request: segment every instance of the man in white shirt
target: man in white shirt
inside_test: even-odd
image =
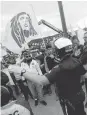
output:
[[[1,86],[1,115],[25,115],[23,114],[27,115],[31,115],[30,111],[26,108],[20,105],[15,103],[15,101],[11,101],[10,98],[11,100],[10,94],[7,88],[3,86]]]
[[[21,68],[26,70],[27,71],[34,73],[37,75],[42,75],[42,73],[40,69],[39,65],[36,60],[32,59],[30,52],[25,50],[25,51],[22,52],[22,54],[24,58],[24,60],[21,64]],[[30,88],[31,86],[32,93],[35,99],[35,105],[38,105],[38,100],[41,104],[46,105],[48,104],[43,100],[42,86],[41,86],[38,84],[36,84],[32,82],[28,81],[29,87]]]

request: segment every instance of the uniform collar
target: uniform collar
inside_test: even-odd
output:
[[[67,54],[61,59],[61,63],[64,59],[65,60],[71,56],[71,54]]]

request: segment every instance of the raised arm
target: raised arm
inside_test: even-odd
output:
[[[34,82],[41,85],[45,85],[50,83],[46,76],[42,75],[38,75],[27,71],[22,75],[28,80]]]
[[[42,85],[47,84],[49,84],[49,80],[45,77],[47,76],[42,75],[38,75],[29,71],[25,70],[24,72],[24,69],[17,65],[16,66],[9,68],[11,67],[8,68],[9,72],[13,72],[15,75],[15,73],[21,75],[22,72],[23,74],[22,75],[28,80]]]
[[[15,73],[17,73],[21,75],[21,71],[22,72],[24,73],[22,74],[27,80],[37,83],[41,85],[45,85],[51,83],[51,84],[55,82],[57,79],[58,78],[60,69],[58,67],[53,69],[52,70],[52,71],[45,76],[43,75],[38,75],[29,71],[24,70],[26,71],[24,71],[20,66],[16,66],[12,68],[9,68],[9,71]]]

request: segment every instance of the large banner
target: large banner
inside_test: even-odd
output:
[[[31,4],[30,6],[28,2],[16,2],[18,1],[13,2],[9,1],[11,2],[1,2],[3,3],[2,6],[3,6],[2,9],[3,13],[2,11],[2,15],[6,15],[7,16],[9,20],[6,25],[3,41],[3,43],[2,44],[8,48],[10,50],[15,53],[20,53],[21,51],[21,49],[22,51],[24,47],[28,48],[28,47],[27,43],[33,39],[35,39],[39,37],[40,37],[40,35],[38,23],[32,6]],[[8,7],[8,10],[5,9]]]

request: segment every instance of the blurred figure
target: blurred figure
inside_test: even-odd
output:
[[[11,101],[11,98],[9,90],[5,87],[3,86],[1,86],[1,115],[17,115],[15,114],[20,115],[25,115],[23,114],[28,115],[34,115],[30,113],[32,112],[30,111],[26,108],[21,105],[17,104],[16,105],[16,101]],[[30,109],[31,111],[31,108]]]
[[[1,72],[1,86],[3,86],[7,87],[10,93],[10,95],[12,98],[10,99],[15,100],[17,99],[15,98],[13,93],[12,86],[9,85],[9,83],[10,81],[8,76],[2,71]]]
[[[73,56],[79,59],[83,51],[83,45],[80,45],[79,39],[78,39],[76,35],[75,34],[72,38],[73,48]]]
[[[57,65],[57,64],[54,59],[55,59],[55,58],[53,54],[53,49],[49,46],[47,46],[46,49],[44,57],[44,64],[46,65],[45,68],[46,72],[48,73],[51,69]]]
[[[87,51],[87,32],[85,32],[84,35],[84,51]]]
[[[84,42],[83,54],[85,53],[86,55],[87,53],[87,32],[85,32],[84,35]],[[87,96],[87,75],[86,73],[85,81],[86,93]],[[87,100],[85,106],[86,108],[87,106]],[[86,96],[86,98],[87,98],[87,97]]]
[[[15,56],[14,55],[10,55],[8,54],[3,57],[3,60],[4,58],[6,68],[8,69],[10,62],[12,64],[16,63],[15,58]],[[14,86],[15,92],[18,96],[19,94],[19,90],[17,84],[17,82],[13,73],[9,73],[14,83]]]
[[[46,48],[44,58],[44,64],[46,73],[49,73],[53,67],[57,65],[57,64],[54,59],[55,58],[53,54],[53,50],[50,45],[47,45]],[[52,94],[51,85],[50,84],[45,86],[44,87],[44,95],[46,94],[50,94],[48,95]]]

